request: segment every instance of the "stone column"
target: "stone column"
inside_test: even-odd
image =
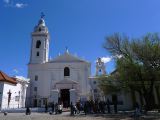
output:
[[[73,89],[68,90],[70,91],[70,104],[72,102],[73,105],[77,104],[76,103],[76,91],[77,90]]]
[[[58,89],[53,89],[55,90],[52,90],[51,98],[51,102],[54,101],[54,103],[58,103],[59,91]]]

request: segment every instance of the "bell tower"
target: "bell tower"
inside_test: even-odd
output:
[[[106,72],[104,63],[101,58],[98,58],[97,62],[96,63],[96,76],[102,75],[106,75]]]
[[[41,16],[41,17],[38,23],[34,28],[33,32],[31,34],[32,40],[31,49],[30,64],[43,63],[48,62],[49,48],[49,34],[48,29],[45,24],[44,16],[43,12]]]

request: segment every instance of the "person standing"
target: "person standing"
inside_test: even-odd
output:
[[[26,109],[26,115],[30,115],[31,113],[30,108],[28,106]]]
[[[55,105],[54,107],[54,102],[53,100],[52,107],[52,113],[54,113],[54,109]]]
[[[108,113],[112,113],[110,111],[110,102],[108,98],[107,100],[107,104],[106,102],[107,106]]]
[[[88,110],[87,106],[87,102],[85,102],[84,107],[84,112],[86,116],[87,114],[87,108]]]
[[[45,111],[47,114],[48,110],[48,106],[46,101],[45,107]]]
[[[74,107],[71,101],[70,107],[71,115],[74,115]]]

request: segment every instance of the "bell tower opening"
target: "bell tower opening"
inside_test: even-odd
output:
[[[105,75],[106,75],[106,72],[104,63],[101,58],[98,58],[96,64],[96,76]]]
[[[36,48],[40,48],[41,44],[41,41],[39,39],[36,43]]]

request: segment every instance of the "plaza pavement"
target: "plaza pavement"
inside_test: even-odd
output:
[[[25,113],[8,113],[5,117],[3,113],[0,113],[0,120],[135,120],[132,118],[128,116],[130,115],[124,114],[113,114],[107,115],[109,114],[105,114],[99,115],[101,114],[94,115],[96,114],[87,115],[81,114],[73,116],[70,116],[70,112],[63,112],[62,114],[52,115],[48,114],[50,113],[40,113],[32,112],[31,115],[25,115]],[[146,116],[146,117],[139,118],[138,120],[160,120],[160,116],[154,118],[150,116]]]

